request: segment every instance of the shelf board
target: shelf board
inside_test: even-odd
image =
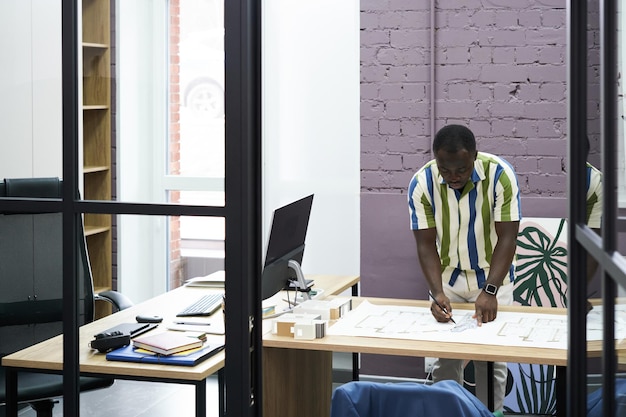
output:
[[[110,167],[102,165],[104,166],[84,166],[83,170],[84,174],[95,173],[101,172],[105,172],[109,170],[109,168]]]
[[[109,109],[109,106],[105,104],[101,105],[83,105],[83,111],[96,110],[105,110]]]
[[[102,292],[111,290],[112,289],[111,287],[99,286],[98,287],[94,287],[94,293],[97,294]]]
[[[85,236],[91,236],[102,233],[108,232],[111,228],[108,226],[92,226],[86,225],[84,226],[85,232]]]
[[[109,47],[109,45],[101,43],[87,42],[83,42],[82,45],[84,48],[103,49],[108,49]]]

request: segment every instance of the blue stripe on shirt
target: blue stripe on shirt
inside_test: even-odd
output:
[[[417,186],[418,182],[417,180],[417,176],[414,176],[409,185],[409,189],[408,200],[410,209],[411,227],[414,231],[418,229],[418,223],[416,211],[414,203],[412,197],[414,191]]]
[[[436,218],[436,213],[434,201],[434,190],[433,179],[432,168],[430,165],[425,171],[427,182],[428,191],[431,203],[434,218]]]
[[[432,167],[428,167],[424,173],[426,174],[426,184],[428,187],[428,194],[430,197],[430,201],[434,202],[431,204],[433,208],[433,214],[435,214],[435,203],[434,205],[435,198],[435,194],[433,190],[433,171]]]
[[[469,202],[470,216],[469,214],[468,235],[467,237],[468,241],[468,250],[470,262],[471,269],[477,269],[479,264],[478,257],[478,250],[477,246],[475,229],[476,219],[476,210],[477,190],[475,186],[468,194]]]
[[[448,285],[453,286],[461,272],[462,271],[458,268],[455,268],[455,269],[451,275]]]

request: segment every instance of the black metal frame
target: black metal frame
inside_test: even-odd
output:
[[[261,63],[260,1],[251,0],[225,1],[225,48],[226,84],[225,185],[226,203],[224,207],[214,207],[166,204],[146,204],[112,201],[77,200],[73,190],[78,189],[78,140],[79,136],[78,119],[79,112],[78,89],[78,8],[76,0],[62,0],[63,167],[64,191],[62,200],[0,199],[0,208],[9,210],[63,212],[64,299],[63,350],[64,367],[63,372],[64,390],[63,415],[77,415],[79,409],[78,314],[76,286],[75,220],[84,213],[117,214],[215,216],[224,217],[226,224],[226,245],[225,268],[228,278],[225,289],[228,302],[226,321],[226,365],[224,376],[226,391],[226,414],[240,416],[261,415],[261,306],[258,279],[261,274],[261,105],[260,73]]]
[[[614,342],[614,309],[618,283],[626,288],[626,267],[617,245],[617,235],[625,220],[618,217],[617,198],[617,116],[617,2],[613,0],[604,0],[600,2],[601,96],[601,129],[603,188],[602,238],[600,238],[585,225],[585,195],[586,185],[584,165],[586,156],[582,146],[587,130],[587,71],[587,1],[570,1],[568,6],[569,54],[568,134],[569,177],[568,192],[570,197],[569,212],[569,257],[568,261],[569,291],[569,352],[567,374],[567,409],[565,415],[578,415],[581,410],[586,410],[587,392],[586,384],[579,382],[587,379],[586,318],[586,301],[587,285],[585,271],[587,253],[596,259],[601,269],[604,314],[603,355],[602,359],[603,375],[603,416],[615,415],[615,375],[617,366]]]
[[[586,341],[586,296],[586,278],[583,273],[585,267],[584,250],[575,238],[576,224],[585,222],[584,203],[585,192],[584,163],[583,147],[576,144],[582,144],[587,131],[586,107],[578,104],[587,102],[587,48],[579,47],[587,44],[587,8],[586,1],[569,3],[569,38],[568,42],[569,52],[568,84],[569,88],[568,105],[568,170],[569,174],[568,193],[570,197],[568,231],[568,287],[570,294],[568,300],[569,344],[569,352],[567,372],[567,381],[585,381],[587,372],[586,367],[586,344],[581,347],[581,341]],[[562,415],[570,415],[573,409],[576,416],[576,410],[586,410],[586,387],[577,383],[567,383],[567,413],[562,412],[563,405],[557,403],[557,411]]]
[[[260,283],[262,254],[261,209],[261,2],[254,0],[224,1],[225,47],[226,170],[225,178],[227,215],[226,220],[226,250],[225,269],[228,276],[225,287],[227,296],[226,309],[226,414],[234,416],[262,416],[262,336]]]

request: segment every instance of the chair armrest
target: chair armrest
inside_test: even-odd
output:
[[[112,304],[118,310],[123,310],[130,307],[135,304],[127,297],[120,293],[116,291],[108,290],[109,291],[104,291],[94,295],[94,299],[108,302]]]

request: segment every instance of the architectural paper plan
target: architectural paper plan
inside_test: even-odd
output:
[[[496,320],[478,327],[475,319],[471,318],[473,311],[463,310],[456,310],[454,317],[458,324],[440,323],[435,320],[428,307],[416,307],[381,305],[375,305],[365,301],[329,328],[328,334],[335,335],[357,336],[455,342],[461,337],[463,341],[480,344],[496,344],[508,346],[525,346],[567,349],[567,316],[550,314],[499,312]],[[601,340],[601,307],[594,307],[588,318],[588,340]],[[626,337],[626,306],[620,305],[616,307],[616,332],[618,340]]]

